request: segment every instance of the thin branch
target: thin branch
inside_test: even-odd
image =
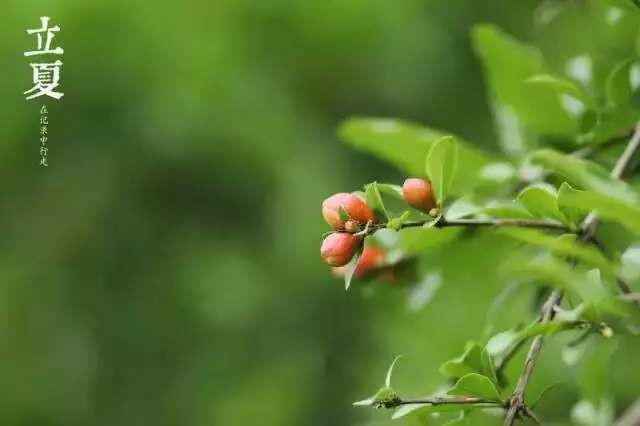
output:
[[[542,425],[542,423],[538,417],[535,414],[529,407],[525,406],[523,410],[524,412],[525,417],[527,417],[532,420],[532,421],[538,425]]]
[[[637,426],[640,422],[640,399],[638,399],[630,406],[627,409],[617,421],[616,420],[615,426]]]
[[[384,408],[393,408],[402,405],[414,404],[435,405],[462,405],[466,404],[498,406],[503,406],[506,404],[502,401],[484,398],[463,396],[461,397],[429,397],[421,398],[403,399],[399,397],[392,398],[383,402]]]
[[[638,124],[635,129],[635,131],[630,140],[625,150],[617,162],[611,173],[611,176],[618,179],[622,177],[627,170],[629,166],[631,160],[633,156],[638,149],[640,145],[640,124]]]
[[[435,228],[458,227],[474,228],[485,227],[511,227],[532,228],[557,230],[565,232],[572,232],[572,230],[559,222],[548,220],[522,219],[512,218],[480,219],[463,219],[447,220],[443,216],[430,226]],[[401,223],[400,229],[415,227],[421,227],[432,222],[435,219],[427,219],[423,220],[409,221]],[[387,227],[386,223],[372,224],[367,228],[358,234],[369,235]]]
[[[524,401],[524,394],[535,365],[540,353],[544,338],[542,334],[534,338],[526,357],[524,367],[509,402],[509,406],[504,424],[506,426],[512,426],[516,418],[522,413],[528,415],[528,409]],[[611,173],[612,178],[620,178],[625,172],[628,169],[631,159],[640,146],[640,123],[636,128],[628,144],[623,153],[619,158]],[[541,323],[546,323],[553,319],[555,306],[559,304],[563,296],[563,292],[556,288],[551,294],[543,306],[537,320]],[[582,233],[580,238],[580,242],[585,243],[594,237],[596,232],[598,221],[597,217],[592,211],[584,220],[581,227]]]
[[[640,293],[636,292],[631,292],[623,294],[619,297],[621,300],[635,302],[639,302],[640,300]]]
[[[447,220],[443,218],[434,225],[439,228],[455,226],[476,227],[521,227],[528,228],[551,229],[555,229],[570,232],[570,229],[558,222],[545,220],[515,219],[506,218],[504,219],[491,219],[483,220],[469,219]]]
[[[540,353],[544,337],[541,333],[534,338],[527,354],[523,371],[519,378],[509,403],[509,408],[504,422],[505,426],[510,426],[514,424],[516,418],[520,412],[525,407],[524,400],[524,394],[538,357]],[[553,318],[554,312],[554,306],[561,301],[563,294],[561,290],[555,289],[542,307],[538,322],[543,323],[548,322]]]

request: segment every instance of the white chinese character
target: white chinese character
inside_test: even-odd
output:
[[[61,61],[59,60],[53,63],[32,63],[30,64],[33,69],[33,79],[34,87],[23,94],[29,94],[35,92],[37,92],[26,98],[28,100],[45,95],[49,96],[57,100],[61,98],[64,94],[60,92],[56,92],[54,89],[59,86]]]
[[[60,32],[60,27],[56,26],[49,28],[48,25],[50,18],[48,17],[41,17],[42,28],[38,29],[27,29],[28,34],[37,34],[37,50],[33,51],[29,51],[24,53],[25,56],[31,56],[41,54],[63,54],[64,50],[60,47],[57,47],[51,50],[51,44],[56,32]],[[46,33],[46,37],[43,41],[43,33]]]

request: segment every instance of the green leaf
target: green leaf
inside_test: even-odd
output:
[[[616,65],[607,77],[605,87],[606,98],[609,106],[619,110],[625,110],[633,107],[632,102],[633,94],[640,89],[640,80],[636,77],[640,77],[640,61],[636,58],[631,58],[623,61]]]
[[[626,248],[621,256],[620,275],[628,282],[634,282],[640,279],[640,242],[636,241]]]
[[[393,397],[395,393],[392,388],[386,387],[381,388],[372,396],[363,400],[355,402],[351,405],[358,406],[374,406]]]
[[[370,154],[396,167],[408,176],[425,177],[425,160],[433,144],[448,133],[400,120],[381,118],[356,117],[345,121],[341,124],[338,130],[340,138],[348,145],[362,152]],[[487,161],[486,155],[476,149],[470,144],[458,138],[460,170],[465,172],[459,174],[455,189],[455,193],[466,193],[471,188],[479,184],[477,174]],[[386,188],[380,184],[379,188],[381,192],[385,192],[389,189],[399,189],[399,187],[390,186]],[[401,191],[395,193],[401,196]]]
[[[553,188],[548,185],[536,184],[524,188],[517,197],[517,201],[523,205],[532,216],[542,218],[549,218],[563,221],[567,221],[558,209],[557,194]]]
[[[453,220],[463,218],[478,213],[482,208],[471,200],[469,197],[464,197],[456,199],[446,210],[445,215],[447,220]]]
[[[493,356],[501,354],[505,352],[514,344],[518,341],[519,335],[516,331],[510,330],[499,333],[490,338],[485,347],[488,354]]]
[[[576,258],[586,265],[602,269],[609,276],[613,277],[615,274],[615,266],[600,252],[592,246],[587,246],[578,242],[576,234],[566,234],[559,236],[554,236],[538,230],[530,229],[502,229],[500,233],[529,244],[548,248],[553,254],[563,258],[570,257]]]
[[[494,162],[486,164],[479,172],[479,177],[489,183],[498,185],[507,183],[508,182],[516,177],[516,168],[510,163],[502,161],[500,162]]]
[[[495,356],[504,354],[507,350],[518,342],[540,334],[552,334],[565,329],[573,327],[572,323],[561,321],[550,321],[543,323],[536,323],[519,331],[513,330],[508,330],[497,334],[490,338],[485,347],[485,349],[489,355]]]
[[[515,255],[504,268],[510,278],[519,278],[524,281],[540,284],[546,284],[563,289],[579,297],[584,303],[579,305],[579,309],[558,314],[555,320],[546,324],[550,324],[549,329],[528,328],[519,333],[521,337],[525,334],[544,332],[556,332],[571,326],[571,321],[581,318],[591,321],[597,320],[602,313],[610,313],[614,315],[624,317],[630,314],[630,307],[616,297],[611,289],[606,287],[600,278],[598,270],[585,271],[570,267],[566,262],[550,257],[542,257],[531,259],[523,255],[519,260]]]
[[[504,264],[504,272],[511,278],[519,278],[525,281],[556,286],[566,290],[574,290],[577,282],[581,279],[576,271],[563,262],[549,256],[532,258],[523,254],[515,256]]]
[[[492,202],[481,209],[481,212],[491,217],[500,218],[523,218],[530,219],[532,216],[522,205],[512,201],[502,202]]]
[[[431,181],[434,191],[435,198],[441,207],[444,203],[444,199],[449,195],[455,178],[458,165],[458,147],[455,140],[452,136],[445,136],[437,141],[432,147],[427,157],[426,164],[426,171]]]
[[[396,363],[402,356],[398,354],[392,362],[387,372],[385,379],[385,386],[388,388],[392,387],[391,386],[391,379],[393,371],[393,369]]]
[[[447,393],[451,395],[468,396],[474,396],[499,401],[500,397],[498,390],[494,384],[488,377],[475,373],[469,373],[458,380],[452,389],[450,389]]]
[[[520,119],[531,128],[541,133],[556,134],[575,134],[578,130],[578,124],[562,105],[556,88],[537,84],[531,84],[526,82],[529,78],[542,74],[548,74],[549,70],[538,51],[523,44],[491,25],[484,24],[475,26],[472,32],[473,46],[484,64],[486,78],[493,96],[498,103],[510,107]]]
[[[448,421],[442,424],[442,426],[457,426],[466,425],[470,424],[465,417],[465,412],[461,411],[458,417],[454,419]]]
[[[363,249],[364,245],[361,241],[360,245],[355,254],[348,264],[346,265],[345,270],[344,280],[345,284],[345,290],[348,290],[350,286],[357,264],[362,254]]]
[[[459,404],[440,404],[436,405],[428,404],[404,404],[397,408],[392,416],[392,420],[396,420],[410,415],[414,416],[421,415],[426,415],[434,413],[449,412],[453,412],[461,410]]]
[[[476,342],[469,342],[466,346],[465,351],[459,356],[444,362],[439,369],[440,373],[446,377],[456,379],[473,372],[479,373],[483,371],[481,352],[481,348]]]
[[[387,224],[387,228],[392,229],[398,231],[403,223],[408,219],[412,212],[408,211],[404,211],[400,216],[389,220]]]
[[[638,198],[627,184],[617,179],[611,178],[606,170],[597,164],[588,160],[578,158],[549,149],[544,149],[533,152],[530,157],[533,163],[541,165],[546,169],[555,173],[566,179],[568,183],[574,186],[621,199],[630,198],[634,200]]]
[[[621,136],[631,129],[640,118],[640,109],[636,110],[629,108],[622,109],[608,106],[599,111],[595,125],[589,133],[581,135],[577,138],[578,143],[585,145],[592,144],[602,143]]]
[[[394,391],[391,387],[391,379],[394,367],[396,363],[402,356],[396,356],[389,367],[385,377],[385,386],[379,389],[372,397],[359,401],[353,403],[353,405],[358,406],[366,406],[377,405],[384,401],[388,400],[392,398],[396,395]]]
[[[378,186],[377,182],[372,182],[372,183],[365,185],[365,200],[367,205],[375,214],[377,218],[384,218],[386,222],[389,220],[389,215],[384,205]]]
[[[430,409],[433,405],[423,404],[406,404],[397,408],[394,412],[392,416],[392,420],[396,420],[402,418],[411,414],[415,414],[417,410],[424,409]]]
[[[563,209],[568,208],[580,210],[584,212],[595,211],[599,217],[616,221],[635,232],[640,232],[640,205],[636,202],[634,197],[627,199],[612,196],[605,193],[600,193],[592,191],[582,191],[574,189],[570,185],[563,183],[560,188],[558,198],[559,204]]]
[[[461,232],[461,228],[451,227],[442,229],[418,227],[404,228],[398,235],[398,243],[397,248],[408,254],[418,254],[427,248],[434,247],[450,242]]]
[[[483,374],[489,378],[494,383],[499,383],[499,381],[494,361],[493,357],[490,355],[486,349],[482,349],[481,358]]]
[[[537,85],[541,87],[547,87],[553,90],[557,93],[563,93],[574,97],[579,100],[587,106],[594,107],[596,102],[580,87],[571,81],[561,77],[549,74],[537,74],[526,79],[525,82],[530,84]]]
[[[397,185],[381,183],[377,183],[377,185],[379,192],[384,194],[389,195],[397,199],[404,201],[403,191],[401,186]]]

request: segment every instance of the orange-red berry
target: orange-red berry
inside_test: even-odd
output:
[[[384,254],[382,250],[375,246],[365,246],[354,271],[354,277],[360,278],[375,269],[382,265],[384,258]],[[341,278],[345,275],[345,266],[332,267],[332,272],[336,277]]]
[[[340,217],[340,209],[341,207],[351,220],[361,223],[365,223],[369,221],[373,221],[375,217],[373,213],[362,199],[353,194],[347,193],[337,193],[324,200],[322,204],[322,214],[326,222],[335,230],[343,229],[345,225],[344,221]]]
[[[383,251],[379,248],[375,246],[366,246],[363,251],[359,259],[354,272],[354,276],[357,278],[361,277],[377,267],[381,266],[384,259],[384,255]]]
[[[436,207],[436,201],[433,195],[432,187],[430,183],[424,180],[417,178],[409,178],[404,181],[404,183],[402,188],[404,200],[411,206],[422,211],[427,213],[432,209]]]
[[[320,251],[322,259],[328,264],[332,266],[341,266],[347,264],[353,257],[358,247],[360,241],[360,237],[357,237],[349,233],[340,232],[336,233],[333,233],[326,237],[322,243]]]

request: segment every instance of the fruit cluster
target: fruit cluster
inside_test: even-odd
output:
[[[344,267],[362,247],[367,228],[373,224],[378,224],[378,219],[374,213],[358,195],[350,193],[336,193],[322,202],[322,215],[326,222],[334,230],[323,240],[320,251],[322,259],[329,265],[334,267],[334,273],[339,276],[344,274]],[[409,178],[404,181],[402,188],[403,198],[408,205],[425,213],[434,215],[437,205],[430,182],[417,178]],[[354,271],[354,277],[359,278],[379,269],[384,263],[384,253],[380,248],[368,244],[363,250]]]

